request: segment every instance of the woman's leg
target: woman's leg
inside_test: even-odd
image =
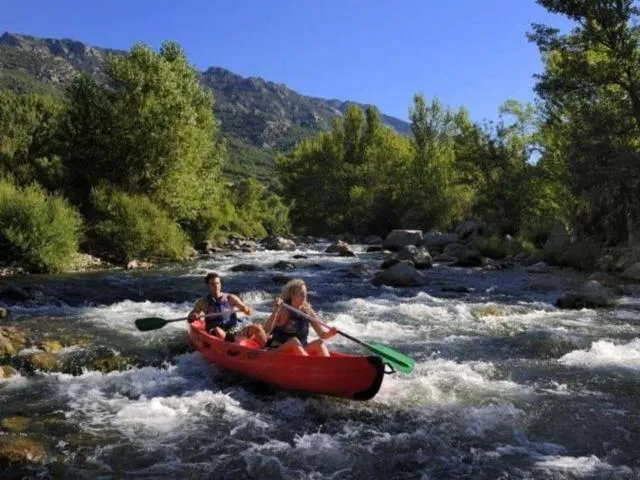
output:
[[[291,353],[297,355],[304,356],[308,356],[308,354],[302,346],[299,340],[295,337],[289,339],[283,344],[272,350],[281,353]]]
[[[261,324],[252,324],[247,327],[247,329],[249,336],[252,336],[257,340],[261,347],[264,347],[268,339],[265,330]]]
[[[325,343],[320,339],[316,339],[308,344],[306,348],[306,352],[310,355],[314,355],[326,357],[329,357],[330,355],[329,351]]]
[[[223,339],[225,339],[226,335],[226,333],[222,328],[218,327],[214,327],[211,331],[212,334],[217,337]]]
[[[267,341],[267,336],[262,325],[258,324],[249,324],[243,328],[236,336],[236,339],[244,338],[253,340],[257,342],[261,346],[259,347],[264,347]]]

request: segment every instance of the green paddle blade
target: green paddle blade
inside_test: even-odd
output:
[[[415,361],[409,357],[397,351],[383,345],[377,344],[367,344],[370,350],[380,356],[386,364],[387,363],[397,370],[403,373],[408,374],[412,372],[415,365]]]
[[[145,318],[140,318],[135,320],[135,324],[139,331],[146,331],[153,330],[161,328],[169,322],[163,318],[157,317],[147,317]]]

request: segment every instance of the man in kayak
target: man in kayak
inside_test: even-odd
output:
[[[333,327],[328,329],[319,322],[312,321],[282,307],[283,301],[311,317],[318,317],[307,300],[307,288],[305,282],[300,279],[293,279],[284,286],[281,296],[276,299],[271,315],[264,330],[271,335],[266,345],[268,348],[275,349],[280,353],[292,353],[300,355],[315,355],[328,357],[330,354],[323,340],[328,339],[336,335],[338,331]],[[309,343],[307,339],[310,323],[317,334],[320,338]]]
[[[265,345],[267,337],[262,326],[258,324],[250,324],[239,320],[235,311],[240,311],[248,316],[253,312],[252,308],[244,304],[238,296],[222,292],[222,280],[218,273],[210,272],[205,276],[205,281],[211,293],[198,300],[188,317],[189,323],[215,313],[220,313],[220,316],[210,319],[205,319],[206,330],[220,338],[232,342],[244,338],[255,340],[261,346]]]

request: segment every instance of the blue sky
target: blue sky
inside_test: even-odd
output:
[[[562,18],[548,13],[533,0],[395,0],[309,0],[232,1],[196,0],[171,1],[159,0],[110,0],[101,2],[34,0],[0,0],[0,30],[46,37],[76,39],[96,46],[127,49],[140,40],[156,48],[165,40],[177,40],[200,71],[212,65],[224,67],[243,76],[258,76],[287,86],[305,95],[375,104],[386,114],[406,119],[413,95],[420,92],[429,99],[436,97],[451,107],[467,106],[474,120],[497,119],[499,105],[509,98],[533,102],[534,74],[543,70],[537,48],[525,38],[532,22],[567,28],[570,24]]]

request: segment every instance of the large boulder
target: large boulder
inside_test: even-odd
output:
[[[627,268],[622,272],[621,276],[628,279],[636,280],[640,281],[640,262],[637,262]]]
[[[287,239],[280,237],[268,237],[262,241],[264,248],[270,250],[284,250],[286,251],[295,250],[296,246],[293,240]]]
[[[380,236],[376,235],[367,235],[362,241],[362,243],[366,245],[379,245],[383,243],[383,239]]]
[[[351,248],[349,244],[342,240],[338,240],[338,241],[330,245],[325,251],[325,253],[336,253],[340,256],[349,257],[355,257],[356,255],[354,251]]]
[[[400,262],[387,269],[380,272],[376,275],[373,281],[374,285],[386,285],[398,287],[405,287],[425,285],[427,283],[427,279],[426,275],[416,269],[408,263]]]
[[[440,251],[448,244],[456,243],[460,243],[460,238],[457,234],[453,233],[443,233],[436,231],[432,231],[425,234],[423,238],[423,244],[428,250],[434,249]]]
[[[403,247],[409,245],[420,246],[423,241],[423,234],[421,230],[409,230],[397,229],[391,231],[384,240],[383,245],[384,248],[394,251],[398,251]]]
[[[401,261],[404,260],[408,260],[412,262],[416,269],[432,268],[433,262],[431,256],[427,250],[423,247],[416,247],[412,245],[407,245],[400,250],[397,255],[396,258]]]
[[[249,272],[264,271],[264,268],[258,265],[252,264],[241,263],[230,268],[230,271],[235,272]]]
[[[461,240],[467,239],[477,233],[481,233],[482,229],[480,224],[477,220],[471,219],[466,221],[461,224],[456,228],[455,232]]]
[[[556,301],[556,306],[560,308],[567,309],[596,308],[601,307],[613,307],[617,304],[616,297],[596,280],[591,280],[586,282],[576,291],[567,293]]]
[[[10,357],[14,355],[26,345],[27,340],[25,336],[21,331],[14,327],[0,327],[0,357]]]
[[[0,435],[0,465],[31,464],[41,464],[44,460],[46,455],[46,451],[43,445],[38,441],[29,437],[18,434]]]

